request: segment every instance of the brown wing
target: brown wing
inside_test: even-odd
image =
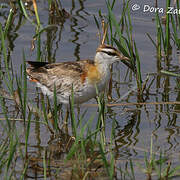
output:
[[[54,85],[56,85],[57,92],[60,91],[62,92],[68,89],[69,89],[70,93],[71,91],[72,84],[77,86],[78,87],[83,84],[82,83],[81,81],[84,76],[85,75],[87,70],[86,67],[87,64],[93,64],[93,61],[89,60],[81,60],[83,61],[70,62],[56,63],[48,64],[50,63],[38,62],[34,62],[30,61],[26,62],[31,66],[27,69],[27,73],[31,80],[38,82],[43,85],[44,85],[49,88],[49,90],[53,91],[54,89]]]

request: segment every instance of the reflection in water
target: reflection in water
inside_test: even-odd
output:
[[[14,43],[15,41],[18,37],[19,36],[17,32],[21,28],[22,24],[22,17],[23,17],[19,10],[15,9],[17,8],[11,4],[11,7],[10,5],[4,6],[8,8],[0,8],[0,21],[5,23],[0,25],[6,27],[5,36],[5,40],[9,41],[8,42],[8,46],[7,57],[8,64],[10,62],[11,54],[13,51],[15,46]],[[7,26],[7,22],[6,22],[10,17],[8,17],[10,12],[11,12],[11,21],[9,26]],[[15,20],[16,18],[16,22]]]
[[[140,131],[139,127],[141,118],[141,111],[137,110],[135,110],[132,114],[132,115],[127,118],[127,122],[123,127],[119,127],[118,126],[117,131],[115,143],[116,144],[115,146],[116,152],[118,157],[128,157],[137,154],[135,150],[132,151],[134,151],[133,154],[128,149],[128,147],[133,145],[134,147],[138,143],[138,139],[137,136],[139,135]],[[126,149],[124,150],[122,152],[122,149]]]
[[[180,83],[177,79],[176,82],[176,87],[174,89],[178,91],[177,94],[176,101],[180,101],[180,90],[179,92]],[[180,114],[180,105],[175,105],[174,110],[175,111],[179,112]],[[173,118],[175,121],[171,123],[174,125],[176,124],[176,120],[175,119],[177,118],[177,114],[174,113],[174,118]]]
[[[75,140],[76,139],[72,137],[68,134],[67,134],[60,130],[57,135],[53,136],[51,136],[49,142],[48,140],[48,145],[46,149],[47,153],[48,153],[48,157],[49,159],[58,160],[64,160],[66,156],[73,144]]]
[[[47,61],[52,63],[55,62],[56,56],[56,52],[57,52],[59,48],[59,44],[61,41],[63,30],[64,24],[66,21],[66,19],[69,19],[71,23],[70,25],[70,29],[74,37],[71,41],[71,42],[75,44],[74,56],[76,57],[76,60],[80,60],[80,48],[81,44],[79,42],[78,43],[80,34],[87,25],[81,27],[81,24],[82,18],[84,22],[86,19],[85,17],[80,14],[80,12],[86,13],[87,14],[84,8],[84,3],[83,1],[79,1],[79,5],[80,5],[79,9],[77,9],[76,4],[78,7],[77,2],[72,1],[72,7],[69,14],[65,9],[63,9],[61,4],[58,6],[60,6],[59,9],[53,4],[49,10],[49,19],[48,24],[51,25],[58,25],[56,26],[52,26],[48,28],[47,28],[46,32],[47,34],[47,38],[46,47],[43,54],[45,54],[47,48],[47,58],[45,55],[44,59],[48,58],[47,59]],[[53,10],[53,8],[56,9],[58,10],[54,10]],[[61,10],[60,12],[59,10],[60,8]],[[55,50],[54,51],[54,52],[51,51]],[[75,14],[74,12],[75,10]]]
[[[56,2],[56,5],[55,2],[52,2],[51,8],[49,10],[49,16],[48,14],[49,19],[48,21],[48,25],[50,25],[50,28],[46,30],[47,36],[46,48],[47,50],[47,61],[54,64],[56,56],[56,52],[57,52],[59,48],[59,44],[61,40],[61,37],[63,29],[64,24],[66,20],[66,19],[70,19],[72,18],[70,14],[64,9],[63,9],[61,4],[60,3],[58,7]],[[53,49],[55,51],[52,53]],[[55,45],[55,49],[54,47]],[[53,25],[55,26],[52,26]]]
[[[72,7],[70,12],[72,13],[70,14],[74,14],[73,12],[75,11],[75,18],[72,19],[72,23],[73,23],[71,26],[71,32],[75,33],[74,34],[74,39],[72,41],[75,45],[74,56],[75,56],[77,61],[80,60],[80,48],[81,44],[79,42],[78,44],[79,36],[80,34],[87,25],[83,27],[80,27],[78,20],[79,21],[86,21],[86,18],[79,13],[81,12],[85,12],[84,5],[84,1],[79,0],[79,5],[80,5],[79,9],[76,10],[76,8],[77,2],[76,4],[74,0],[72,0]]]
[[[54,177],[62,179],[69,179],[74,176],[78,179],[79,175],[81,178],[81,173],[84,173],[85,169],[88,169],[89,176],[94,178],[100,179],[97,177],[105,178],[106,180],[107,176],[107,175],[102,165],[102,161],[94,160],[96,158],[100,156],[100,152],[94,149],[93,153],[92,151],[91,153],[91,147],[89,147],[93,145],[89,141],[85,146],[85,150],[87,154],[87,161],[83,160],[83,157],[79,157],[80,159],[76,161],[72,159],[64,161],[71,148],[75,141],[75,139],[67,134],[66,134],[61,131],[59,131],[59,133],[54,136],[51,136],[47,146],[45,147],[38,145],[40,146],[35,146],[29,145],[29,149],[30,148],[35,150],[33,151],[28,152],[28,165],[27,172],[26,176],[29,177],[34,178],[38,178],[43,177],[44,173],[44,161],[46,161],[47,166],[46,173],[47,177],[51,177],[52,178]],[[76,167],[73,171],[74,166],[78,166],[80,165],[82,169],[82,172],[80,172],[76,171]],[[91,161],[92,158],[92,162],[87,162]],[[79,140],[79,144],[81,143]],[[79,151],[79,149],[76,150]],[[81,162],[80,164],[78,163]]]

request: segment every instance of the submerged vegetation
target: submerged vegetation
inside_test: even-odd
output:
[[[178,116],[179,110],[179,83],[177,78],[173,91],[177,92],[177,98],[172,100],[168,95],[170,86],[170,76],[177,76],[178,71],[176,66],[171,73],[170,65],[173,48],[180,50],[179,32],[180,28],[180,16],[167,15],[162,18],[157,12],[154,17],[156,33],[155,39],[150,33],[146,31],[147,42],[153,44],[156,50],[157,64],[157,72],[143,74],[142,66],[144,62],[141,58],[141,48],[134,35],[133,19],[131,13],[131,1],[119,0],[122,5],[120,17],[116,17],[114,13],[115,6],[118,0],[104,1],[106,8],[106,15],[99,9],[99,13],[94,15],[94,23],[97,27],[97,32],[103,36],[100,42],[116,45],[121,52],[131,59],[130,63],[123,61],[123,74],[112,74],[108,94],[103,94],[97,91],[96,103],[78,107],[74,106],[73,91],[68,111],[62,106],[58,104],[56,97],[56,89],[54,89],[54,96],[53,100],[48,99],[36,88],[34,93],[29,92],[26,71],[27,56],[24,48],[19,55],[18,67],[19,71],[15,69],[16,65],[13,59],[13,53],[14,47],[19,45],[14,43],[23,28],[27,23],[34,31],[30,40],[31,50],[36,56],[37,61],[55,62],[58,45],[56,33],[60,42],[65,22],[69,20],[74,23],[70,28],[75,35],[76,40],[71,41],[76,43],[79,32],[74,31],[78,21],[76,16],[86,20],[81,13],[88,14],[84,9],[86,2],[79,1],[80,7],[77,11],[75,16],[72,12],[75,5],[72,2],[72,11],[65,10],[60,0],[48,0],[48,2],[24,1],[20,0],[16,1],[11,0],[6,4],[1,2],[0,9],[0,81],[0,161],[0,178],[5,179],[24,179],[28,178],[39,179],[115,179],[167,179],[180,176],[180,164],[175,161],[179,158],[179,154],[173,153],[169,155],[170,151],[163,151],[164,144],[158,144],[158,149],[155,144],[158,139],[157,130],[164,125],[160,120],[156,121],[156,117],[152,117],[151,112],[158,111],[154,116],[167,115],[164,121],[168,121],[166,127],[170,133],[167,140],[175,150],[179,144],[178,142],[174,147],[170,140],[171,135],[179,136]],[[143,139],[145,148],[137,147],[138,136],[144,127],[139,123],[146,123],[140,111],[146,111],[149,123],[155,128],[145,133],[149,139]],[[48,12],[48,20],[41,20],[40,6],[44,3]],[[124,94],[120,93],[120,77],[127,85]],[[164,78],[163,84],[165,88],[162,94],[163,99],[159,100],[161,78]],[[124,119],[129,122],[124,125],[119,122],[127,111],[128,115]],[[171,5],[170,0],[166,0],[166,9]],[[174,6],[179,8],[179,1],[174,1]],[[146,105],[151,105],[150,113]],[[117,70],[118,65],[110,68]],[[79,48],[73,54],[78,55]],[[46,34],[47,43],[43,42]],[[112,81],[115,75],[116,80]],[[156,92],[152,90],[156,87]]]

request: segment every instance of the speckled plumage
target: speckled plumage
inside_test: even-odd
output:
[[[125,57],[113,47],[106,45],[100,45],[97,49],[94,61],[90,60],[84,60],[73,62],[69,62],[53,63],[51,64],[43,62],[38,62],[28,61],[29,66],[27,69],[27,74],[30,80],[36,82],[37,86],[41,88],[43,94],[47,95],[51,98],[53,97],[54,87],[55,85],[56,89],[57,98],[60,103],[69,104],[69,97],[71,96],[72,86],[73,85],[74,96],[74,100],[75,104],[79,104],[87,101],[92,98],[96,96],[95,83],[99,91],[103,91],[108,83],[110,75],[109,66],[114,62],[121,59],[129,59]]]

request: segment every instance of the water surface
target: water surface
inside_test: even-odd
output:
[[[149,151],[150,147],[151,135],[153,135],[153,145],[154,151],[161,152],[165,152],[176,164],[179,160],[179,119],[179,105],[162,105],[123,106],[107,107],[106,130],[108,139],[111,132],[112,119],[116,118],[116,127],[115,131],[116,137],[116,159],[118,163],[122,165],[127,159],[131,159],[139,161],[144,159],[144,151]],[[47,1],[37,1],[40,18],[43,27],[50,25],[55,25],[55,27],[46,32],[42,33],[41,38],[41,47],[43,60],[50,62],[76,61],[85,58],[93,59],[96,49],[99,44],[98,31],[93,16],[98,16],[99,9],[105,17],[108,12],[104,0],[68,1],[62,2],[62,6],[71,16],[63,19],[55,19],[49,15],[48,6]],[[175,77],[172,77],[160,74],[161,69],[172,71],[179,72],[179,55],[176,47],[172,42],[172,52],[171,59],[168,63],[164,60],[160,64],[156,56],[156,50],[146,34],[149,33],[154,41],[156,38],[156,22],[153,20],[156,13],[144,13],[141,9],[138,11],[131,11],[133,30],[133,38],[136,42],[140,56],[142,75],[144,81],[149,73],[148,89],[144,93],[144,102],[167,102],[179,101],[179,89]],[[26,20],[19,14],[16,18],[7,39],[6,44],[9,48],[9,52],[10,60],[12,64],[14,73],[19,77],[21,66],[23,63],[23,51],[27,60],[37,60],[37,46],[35,41],[35,49],[31,51],[32,42],[35,30],[31,23]],[[125,78],[127,67],[121,63],[113,67],[113,89],[112,96],[116,103],[124,103],[137,102],[136,82],[134,76]],[[31,123],[31,127],[29,141],[29,152],[37,156],[41,156],[43,149],[49,147],[51,140],[51,134],[47,127],[38,123]],[[35,87],[33,83],[28,82],[28,99],[31,103],[40,105],[41,97],[41,91]],[[92,113],[98,114],[96,107],[87,107],[82,105],[79,112],[83,112],[85,109],[89,109],[84,119],[89,119]],[[113,11],[117,19],[121,16],[123,3],[120,0],[116,5]],[[9,100],[7,103],[10,118],[16,116],[20,118],[17,114],[13,103]],[[25,129],[23,123],[17,121],[16,125],[23,144]],[[6,15],[10,7],[7,3],[7,9],[0,10]],[[165,8],[165,2],[160,1],[159,6]],[[1,14],[0,19],[2,24],[6,21]],[[147,1],[146,0],[140,2],[141,8]],[[93,99],[86,103],[95,103],[97,102]],[[154,6],[154,2],[148,1],[149,5]],[[3,128],[1,125],[0,132],[3,136]],[[141,178],[141,173],[137,170],[138,177]],[[34,172],[30,172],[31,176],[34,177]],[[138,1],[133,0],[131,5]],[[6,90],[2,82],[2,88]],[[4,117],[1,109],[1,117]],[[94,119],[97,121],[97,114]],[[132,93],[125,95],[129,91]],[[31,18],[36,19],[33,15]],[[3,61],[1,66],[4,67]],[[134,87],[135,91],[131,91]]]

